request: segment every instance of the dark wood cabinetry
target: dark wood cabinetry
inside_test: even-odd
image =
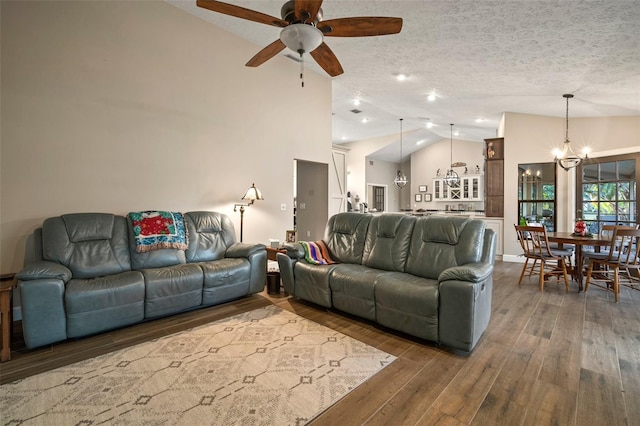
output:
[[[485,140],[485,212],[486,217],[504,217],[504,138],[492,138]]]

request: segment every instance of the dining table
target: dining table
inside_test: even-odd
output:
[[[570,244],[575,246],[575,266],[571,268],[570,272],[573,279],[579,284],[579,291],[583,291],[583,278],[584,274],[583,267],[583,246],[593,246],[595,251],[599,252],[601,246],[609,246],[611,243],[611,237],[600,235],[584,236],[578,235],[571,232],[547,232],[547,238],[549,242],[554,242],[558,244],[558,249],[563,249],[565,244]]]

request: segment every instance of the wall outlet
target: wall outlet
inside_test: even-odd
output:
[[[281,211],[286,211],[286,204],[284,203],[282,203],[280,207]]]
[[[302,202],[301,204],[300,202],[300,209],[306,209],[306,203]]]
[[[311,234],[310,231],[307,231],[306,233],[308,238],[309,237],[310,237]]]

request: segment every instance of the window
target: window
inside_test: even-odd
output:
[[[596,158],[582,163],[577,169],[577,195],[578,199],[576,217],[581,218],[586,222],[589,231],[593,233],[599,233],[603,224],[636,225],[638,214],[638,165],[640,161],[640,153],[620,156]]]
[[[555,231],[556,225],[556,170],[555,163],[534,163],[532,164],[518,164],[518,171],[519,180],[518,191],[518,198],[519,218],[523,218],[529,223],[540,223],[550,232]]]

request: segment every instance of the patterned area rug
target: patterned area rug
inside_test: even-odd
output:
[[[1,423],[5,425],[19,424],[30,425],[227,425],[304,425],[394,360],[393,356],[275,306],[268,306],[206,325],[4,385],[0,389]]]

